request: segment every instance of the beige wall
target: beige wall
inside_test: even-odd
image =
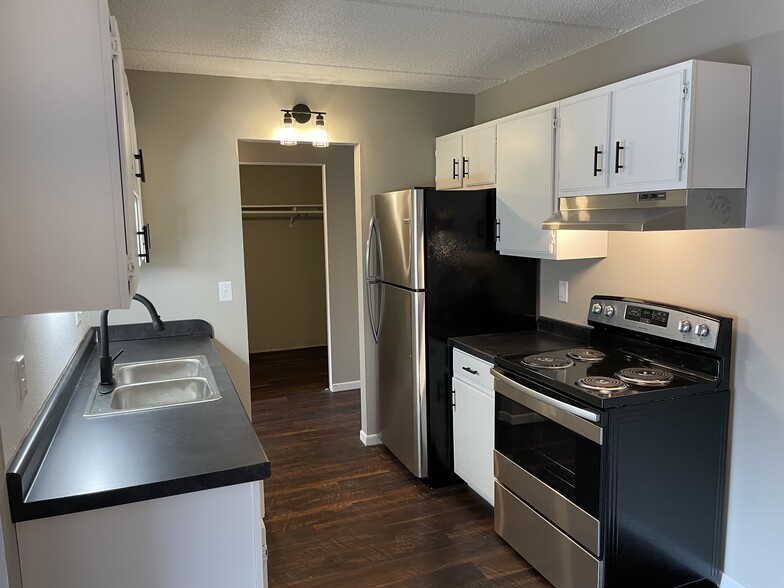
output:
[[[3,470],[9,464],[60,376],[87,331],[87,318],[85,314],[80,326],[76,325],[74,312],[11,317],[0,317],[0,448],[3,453]],[[20,586],[15,532],[10,517],[6,486],[4,482],[0,486],[0,519],[2,523],[2,539],[0,543],[5,549],[4,557],[10,586]],[[18,390],[16,365],[15,360],[20,354],[25,356],[28,385],[28,394],[21,400]],[[4,584],[2,560],[0,561],[0,586]]]
[[[569,95],[644,71],[695,57],[752,65],[750,138],[748,164],[748,217],[746,229],[653,233],[610,233],[608,258],[596,261],[541,262],[540,314],[585,325],[588,299],[594,294],[614,294],[660,300],[730,316],[735,320],[732,430],[724,573],[749,588],[773,588],[781,585],[780,557],[784,550],[784,506],[779,495],[784,484],[784,460],[780,457],[784,441],[784,364],[781,360],[784,315],[779,311],[784,297],[784,273],[780,270],[784,239],[784,31],[784,21],[784,4],[781,0],[741,2],[709,0],[593,49],[577,54],[477,96],[477,122]],[[557,303],[558,280],[569,281],[569,304]],[[740,587],[729,579],[723,586]]]
[[[129,80],[140,145],[144,150],[148,182],[143,186],[145,213],[153,231],[153,263],[143,268],[139,290],[155,302],[163,319],[201,317],[213,324],[221,355],[248,411],[250,395],[244,268],[237,145],[237,139],[272,140],[283,108],[303,101],[313,109],[327,111],[332,142],[359,145],[360,226],[367,226],[370,194],[414,184],[433,184],[435,137],[471,125],[474,113],[474,96],[160,73],[129,71]],[[374,381],[372,376],[363,388],[363,430],[376,432]],[[144,310],[136,305],[129,311],[113,313],[112,322],[147,321]],[[217,282],[233,281],[234,302],[218,303]],[[364,354],[365,329],[364,320],[359,338],[360,354]],[[368,352],[368,373],[374,374],[373,348]],[[360,292],[355,268],[354,291]],[[362,245],[359,237],[354,249]]]
[[[323,219],[318,217],[297,219],[292,225],[287,217],[243,218],[243,233],[249,341],[250,353],[279,350],[327,345],[326,281]],[[241,204],[293,205],[302,204],[322,205],[322,166],[310,166],[240,165]]]
[[[242,162],[278,162],[285,163],[318,164],[323,173],[325,210],[324,223],[326,246],[328,335],[329,343],[329,384],[331,391],[360,388],[360,335],[358,310],[355,207],[354,146],[331,144],[328,148],[316,149],[309,145],[283,146],[277,143],[250,141],[239,141],[239,157]]]

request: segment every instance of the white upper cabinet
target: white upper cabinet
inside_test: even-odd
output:
[[[145,173],[143,151],[138,147],[135,125],[135,119],[128,86],[127,77],[123,71],[117,105],[118,117],[123,123],[120,127],[124,156],[122,160],[123,170],[123,188],[126,218],[133,219],[133,222],[126,222],[129,243],[134,241],[139,264],[149,263],[150,258],[150,239],[149,226],[144,224],[144,219],[141,192],[141,183],[145,181]],[[113,18],[112,25],[117,26]]]
[[[553,238],[554,232],[541,230],[542,221],[552,214],[554,204],[555,120],[557,108],[549,107],[498,125],[498,180],[496,188],[497,248],[501,253],[514,252],[550,255],[554,248]]]
[[[126,116],[122,56],[106,0],[72,0],[63,3],[44,0],[10,0],[0,3],[0,101],[4,113],[0,135],[0,175],[3,179],[0,220],[0,316],[64,311],[127,308],[136,289],[139,262],[137,232],[130,157],[126,147],[132,143],[132,124]]]
[[[508,118],[497,125],[498,157],[496,195],[497,233],[497,250],[503,254],[546,259],[572,259],[604,257],[607,251],[607,233],[600,231],[575,231],[568,233],[541,229],[542,222],[552,214],[556,207],[555,177],[556,169],[556,131],[555,124],[558,114],[557,104],[550,104]]]
[[[673,184],[680,182],[683,163],[684,116],[686,103],[685,90],[687,81],[686,70],[667,71],[661,75],[620,86],[614,93],[613,110],[613,142],[611,148],[613,165],[612,174],[614,185],[635,190],[635,186],[649,184],[655,182]]]
[[[559,175],[560,191],[580,191],[606,188],[608,180],[607,168],[609,160],[608,149],[610,138],[610,92],[605,92],[585,97],[561,101],[560,106]]]
[[[436,138],[436,188],[440,190],[462,188],[462,151],[463,139],[462,134],[454,134],[443,137]]]
[[[436,188],[442,190],[466,188],[477,188],[493,186],[496,179],[496,129],[494,125],[482,125],[467,130],[436,138]]]
[[[496,182],[496,129],[495,125],[466,130],[463,135],[463,187],[478,187],[491,185]]]
[[[691,188],[744,188],[746,183],[750,71],[748,66],[690,60],[561,101],[559,184],[559,193],[563,196]]]

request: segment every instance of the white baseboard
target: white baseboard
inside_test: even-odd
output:
[[[362,443],[366,446],[370,446],[382,444],[382,442],[378,434],[367,435],[364,430],[360,430],[360,439]]]
[[[360,388],[361,383],[358,379],[357,381],[352,381],[339,383],[335,383],[329,388],[333,392],[338,392],[352,390]]]
[[[731,577],[721,572],[719,584],[720,588],[747,588],[747,587]]]

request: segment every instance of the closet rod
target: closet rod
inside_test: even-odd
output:
[[[285,205],[242,205],[242,212],[269,211],[279,211],[292,212],[295,210],[301,212],[319,212],[323,211],[323,204],[287,204]]]
[[[323,205],[317,205],[242,205],[242,219],[247,220],[276,219],[289,219],[289,226],[293,226],[294,222],[299,219],[315,219],[323,217]]]

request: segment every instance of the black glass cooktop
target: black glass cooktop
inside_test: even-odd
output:
[[[687,372],[682,369],[621,351],[592,346],[561,349],[531,355],[511,354],[497,357],[496,363],[500,368],[518,375],[531,378],[543,384],[551,383],[557,389],[583,398],[587,396],[603,400],[602,405],[615,403],[605,401],[651,394],[658,397],[669,392],[708,391],[715,385],[715,378]]]

